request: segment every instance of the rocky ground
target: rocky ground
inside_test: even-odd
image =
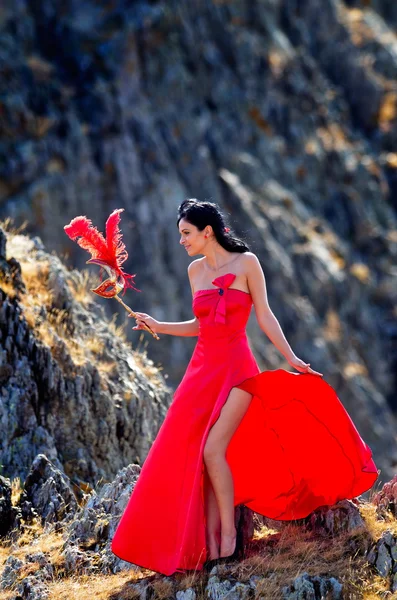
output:
[[[365,599],[385,598],[397,592],[397,476],[368,502],[359,497],[353,501],[342,501],[331,507],[320,508],[304,519],[292,522],[277,522],[252,513],[244,507],[236,507],[244,527],[245,538],[238,560],[206,571],[178,573],[167,577],[119,560],[110,550],[110,543],[119,519],[132,492],[140,470],[139,465],[132,465],[120,470],[112,483],[102,485],[86,494],[80,501],[75,497],[70,479],[42,454],[37,456],[22,487],[0,476],[0,521],[2,525],[0,549],[0,599],[5,600],[45,600],[53,598],[60,600],[84,600],[92,597],[115,600],[140,599],[216,600],[229,599],[267,599],[294,600],[301,598],[320,600]]]

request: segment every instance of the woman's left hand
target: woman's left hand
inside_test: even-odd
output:
[[[305,373],[309,373],[320,376],[323,376],[323,374],[314,370],[310,367],[310,363],[306,363],[297,357],[296,356],[293,358],[288,360],[288,363],[293,367],[300,372]]]

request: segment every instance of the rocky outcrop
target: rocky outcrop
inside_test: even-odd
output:
[[[359,509],[360,503],[358,499],[352,500],[344,500],[339,502],[333,506],[329,506],[321,507],[312,513],[307,518],[300,520],[307,530],[316,531],[317,534],[325,536],[332,536],[337,535],[343,532],[352,532],[358,529],[363,529],[365,525]]]
[[[63,521],[67,521],[73,518],[78,506],[76,498],[74,494],[68,477],[61,471],[54,467],[45,455],[40,454],[35,459],[24,483],[23,490],[18,502],[25,522],[29,522],[40,515],[42,525],[49,523],[56,527]]]
[[[296,600],[297,598],[320,600],[325,597],[338,600],[349,594],[353,586],[358,594],[363,584],[364,572],[371,578],[373,572],[385,579],[392,592],[396,591],[397,545],[394,533],[386,528],[376,540],[367,527],[365,519],[360,514],[361,501],[342,501],[333,506],[316,509],[309,518],[297,521],[291,539],[282,534],[287,523],[277,522],[281,532],[252,540],[266,522],[273,529],[273,520],[253,520],[247,507],[236,507],[236,525],[240,531],[239,540],[244,542],[238,560],[213,567],[208,574],[204,570],[198,579],[190,572],[188,577],[167,577],[157,574],[139,578],[140,567],[123,561],[110,551],[111,539],[140,474],[138,464],[121,469],[112,483],[106,483],[87,494],[81,506],[71,503],[75,507],[63,516],[60,511],[44,511],[41,502],[50,482],[53,487],[53,499],[61,488],[65,498],[74,493],[66,478],[60,479],[54,465],[41,456],[37,458],[29,476],[30,486],[25,482],[25,490],[15,508],[18,511],[24,502],[23,495],[29,489],[38,499],[38,513],[35,515],[44,526],[41,536],[60,532],[63,542],[56,554],[38,549],[41,539],[34,540],[35,551],[20,553],[17,528],[12,531],[10,554],[0,569],[0,588],[10,593],[17,592],[18,598],[44,600],[53,596],[51,586],[60,576],[64,582],[82,576],[86,582],[90,576],[104,577],[129,570],[132,579],[124,584],[123,593],[132,597],[149,598],[167,589],[168,596],[181,600],[193,600],[205,591],[206,597],[221,600],[222,598],[242,599],[266,597],[281,597],[283,600]],[[313,560],[317,547],[336,560],[335,575],[332,562]],[[343,574],[340,558],[345,557],[350,567]],[[282,578],[283,553],[285,552],[285,573],[295,573]],[[300,548],[293,559],[295,542]],[[304,566],[296,576],[296,568]],[[49,506],[57,503],[49,499]],[[17,525],[24,531],[20,521]]]
[[[285,586],[283,589],[283,600],[294,600],[298,598],[309,598],[313,600],[321,600],[324,598],[328,598],[331,600],[341,600],[343,597],[343,586],[336,578],[332,577],[309,576],[308,573],[304,573],[298,576],[290,586]]]
[[[385,483],[381,490],[375,494],[372,501],[376,508],[379,518],[383,518],[387,517],[390,513],[395,517],[397,517],[397,475],[395,475],[391,481]]]
[[[380,575],[388,580],[391,592],[397,592],[397,542],[396,535],[391,532],[393,531],[386,530],[379,539],[370,549],[367,556],[368,562],[374,566],[374,570]]]
[[[53,579],[54,571],[53,566],[48,558],[42,551],[27,554],[24,561],[18,559],[11,555],[7,558],[0,580],[0,588],[4,590],[14,589],[17,593],[16,598],[20,598],[24,600],[47,600],[50,596],[48,586],[48,582]],[[32,573],[23,578],[19,578],[21,571],[29,569]]]
[[[99,305],[79,301],[77,287],[81,286],[80,274],[66,269],[58,257],[46,253],[40,241],[19,235],[11,236],[7,248],[5,235],[0,229],[1,267],[0,298],[0,421],[2,425],[0,448],[2,471],[8,478],[19,477],[27,483],[26,498],[39,512],[64,510],[56,499],[57,493],[63,495],[61,481],[65,473],[79,498],[100,480],[110,481],[120,468],[132,462],[142,463],[163,420],[170,401],[170,393],[161,374],[141,355],[135,353],[110,324]],[[46,473],[46,467],[34,461],[41,453],[59,470],[50,477]],[[48,487],[42,499],[36,498],[34,489],[37,478],[45,477]],[[27,474],[33,462],[33,474]],[[63,497],[69,505],[71,497]]]

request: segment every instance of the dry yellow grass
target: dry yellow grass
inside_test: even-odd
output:
[[[323,335],[325,340],[332,342],[337,342],[341,340],[342,330],[342,323],[337,312],[333,309],[329,309],[326,314],[325,324],[323,328]]]
[[[361,263],[355,263],[350,266],[350,273],[360,281],[363,283],[369,283],[371,278],[371,274],[369,269],[365,264]]]
[[[17,235],[23,233],[26,229],[28,225],[28,221],[26,220],[19,226],[15,226],[14,221],[11,217],[8,217],[3,220],[0,220],[0,227],[6,232],[8,237],[11,236]]]
[[[69,280],[69,284],[73,297],[85,307],[90,306],[94,301],[94,295],[91,289],[97,287],[98,283],[98,276],[88,269],[83,270],[78,272],[74,270],[70,275]]]

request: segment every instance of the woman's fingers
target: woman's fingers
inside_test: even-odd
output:
[[[323,376],[323,374],[314,370],[309,367],[308,371],[306,372],[310,372],[309,373],[321,376]]]

